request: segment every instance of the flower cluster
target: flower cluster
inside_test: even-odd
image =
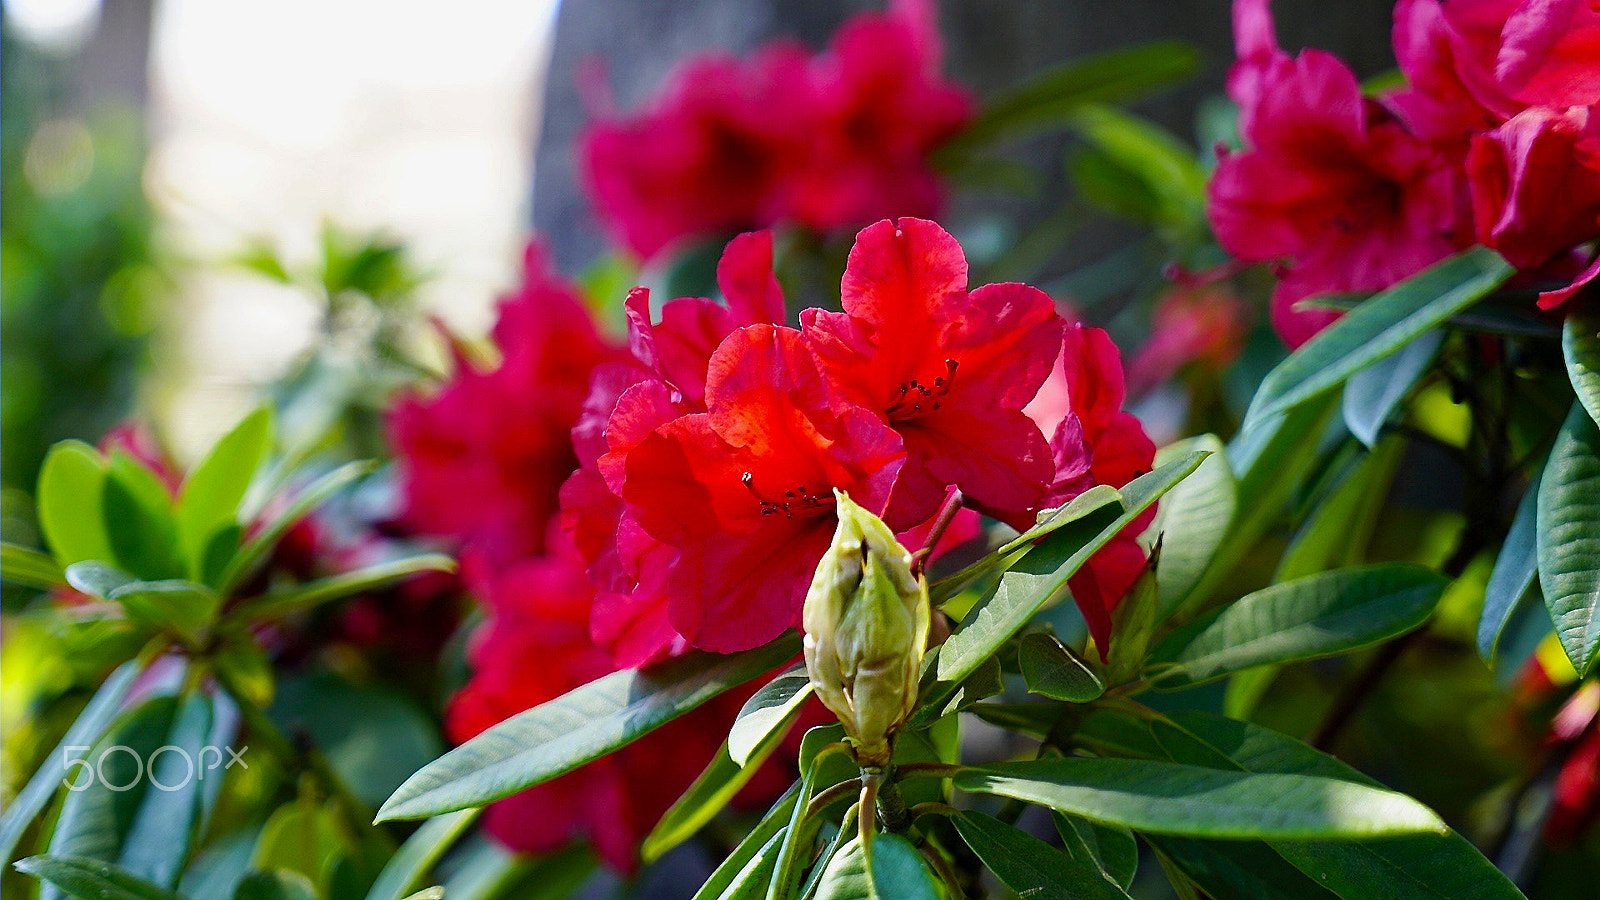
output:
[[[1297,309],[1295,303],[1314,294],[1381,290],[1460,248],[1479,243],[1495,249],[1515,266],[1572,282],[1540,296],[1540,307],[1556,307],[1600,273],[1600,258],[1580,273],[1579,246],[1600,236],[1600,8],[1587,0],[1399,0],[1395,7],[1394,50],[1408,84],[1373,98],[1364,94],[1349,67],[1332,55],[1309,48],[1293,58],[1277,46],[1267,0],[1234,0],[1234,28],[1239,60],[1229,73],[1228,92],[1239,104],[1243,152],[1223,153],[1210,188],[1209,214],[1219,241],[1238,258],[1251,261],[1282,261],[1285,266],[1273,302],[1273,322],[1286,341],[1297,346],[1338,315],[1332,311]]]
[[[435,395],[404,397],[392,410],[388,428],[397,451],[407,526],[449,539],[459,547],[465,583],[488,612],[468,647],[473,677],[451,700],[447,720],[450,737],[463,742],[494,724],[620,668],[613,656],[591,638],[591,619],[600,623],[596,595],[570,537],[556,523],[558,488],[577,466],[570,434],[582,411],[592,372],[618,364],[624,354],[599,333],[577,290],[549,270],[538,244],[528,248],[522,289],[502,303],[492,336],[503,360],[488,371],[472,366],[458,347],[457,373]],[[576,838],[588,839],[612,867],[631,870],[640,840],[713,756],[743,697],[736,690],[617,754],[495,804],[486,817],[488,831],[507,847],[524,852],[549,852]],[[781,789],[775,772],[756,776],[749,790]]]
[[[859,225],[892,214],[933,215],[941,199],[940,183],[929,163],[929,154],[966,124],[973,108],[967,93],[939,77],[941,45],[929,0],[898,0],[887,14],[861,14],[843,25],[825,52],[811,58],[794,43],[780,41],[760,47],[749,58],[705,57],[680,70],[649,108],[628,117],[607,117],[593,123],[582,138],[582,165],[593,202],[622,244],[645,259],[682,237],[716,232],[727,233],[789,221],[820,231]]]
[[[1121,411],[1122,373],[1116,351],[1102,330],[1065,326],[1047,294],[1022,284],[994,284],[968,290],[966,259],[955,239],[930,220],[881,221],[859,232],[840,287],[842,311],[804,310],[799,329],[779,325],[784,301],[771,271],[771,236],[744,234],[729,244],[717,272],[726,306],[702,297],[672,300],[653,321],[647,292],[637,289],[629,298],[631,362],[599,368],[575,438],[583,468],[563,488],[563,516],[604,595],[596,607],[596,629],[624,662],[644,662],[688,645],[725,653],[759,646],[798,623],[805,591],[836,529],[836,489],[902,533],[925,526],[955,489],[974,508],[1021,526],[1097,483],[1123,484],[1150,465],[1153,449],[1135,419]],[[1126,565],[1114,564],[1078,597],[1092,623],[1101,622],[1129,583]],[[1135,576],[1144,554],[1133,542],[1102,556],[1136,555]],[[1103,651],[1108,629],[1094,628]]]

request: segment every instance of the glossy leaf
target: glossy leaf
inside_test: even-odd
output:
[[[254,622],[275,620],[307,611],[325,603],[362,593],[423,572],[451,572],[455,570],[455,559],[442,554],[420,554],[369,566],[312,581],[260,597],[240,608],[239,617]]]
[[[1543,468],[1534,476],[1519,503],[1486,587],[1483,608],[1477,634],[1477,649],[1486,663],[1493,664],[1498,643],[1519,604],[1523,602],[1538,602],[1530,594],[1538,575],[1535,521]]]
[[[271,408],[264,407],[247,416],[219,440],[183,483],[177,504],[177,533],[183,555],[189,562],[189,577],[200,578],[204,551],[215,531],[236,522],[238,507],[258,469],[266,458],[272,435]]]
[[[1377,361],[1350,376],[1342,397],[1342,412],[1349,431],[1369,448],[1376,443],[1380,432],[1393,410],[1422,376],[1442,346],[1445,333],[1436,329],[1418,336],[1393,355]]]
[[[144,579],[157,580],[180,578],[186,573],[177,544],[177,528],[171,496],[165,483],[142,462],[120,448],[111,453],[109,475],[104,485],[101,513],[105,522],[113,560],[122,568]]]
[[[100,687],[44,763],[32,776],[26,785],[0,815],[0,859],[10,859],[23,832],[58,789],[67,775],[64,760],[70,756],[69,748],[92,746],[97,744],[118,713],[131,685],[142,669],[135,663],[129,661],[113,672]]]
[[[152,884],[112,864],[101,860],[70,856],[44,855],[26,858],[15,863],[15,868],[19,871],[33,876],[63,891],[69,896],[83,900],[184,900],[177,894]]]
[[[1157,560],[1158,617],[1164,618],[1193,588],[1226,538],[1237,507],[1238,487],[1222,444],[1214,435],[1203,435],[1161,449],[1156,457],[1159,464],[1196,450],[1210,453],[1191,475],[1172,489],[1159,505],[1157,527],[1162,536],[1161,552]]]
[[[1406,448],[1405,442],[1395,437],[1380,442],[1371,452],[1347,465],[1342,475],[1307,515],[1282,554],[1274,581],[1283,582],[1344,566],[1357,565],[1367,561],[1372,537],[1388,501],[1392,484]]]
[[[990,870],[1008,887],[1022,897],[1071,897],[1086,900],[1127,900],[1128,895],[1122,886],[1109,879],[1074,832],[1077,847],[1056,848],[1021,830],[979,812],[962,812],[952,820],[961,837]]]
[[[1170,665],[1156,675],[1161,685],[1167,687],[1197,683],[1258,665],[1309,659],[1355,649],[1401,634],[1423,623],[1436,604],[1448,582],[1435,572],[1420,566],[1388,564],[1336,570],[1264,588],[1167,636],[1152,654],[1157,665]]]
[[[773,835],[744,863],[724,890],[717,896],[722,900],[761,900],[766,897],[772,871],[781,849],[782,833]]]
[[[164,887],[175,887],[187,861],[191,844],[203,824],[202,790],[208,778],[222,778],[221,770],[206,772],[203,768],[204,750],[213,734],[213,707],[211,697],[200,691],[184,696],[177,705],[165,743],[145,759],[143,778],[155,790],[146,790],[130,824],[117,862],[123,869]]]
[[[429,819],[403,843],[386,864],[367,893],[367,900],[399,900],[428,874],[434,865],[471,826],[482,811],[478,808],[470,808]]]
[[[1149,835],[1145,840],[1210,896],[1242,900],[1334,900],[1337,896],[1317,884],[1283,858],[1269,845],[1256,841],[1206,841],[1178,837]]]
[[[108,475],[108,464],[92,447],[80,441],[63,441],[53,446],[42,464],[37,489],[38,516],[42,531],[57,561],[64,567],[85,560],[112,560],[111,548],[101,513],[105,481]]]
[[[767,844],[784,833],[799,796],[799,785],[795,784],[785,791],[762,818],[756,823],[711,874],[694,896],[693,900],[716,900],[732,887],[752,860],[766,848]]]
[[[0,542],[0,578],[7,582],[37,589],[49,590],[66,583],[62,567],[50,556],[30,548],[9,542]]]
[[[112,590],[105,599],[123,606],[130,618],[157,628],[191,636],[210,623],[221,605],[221,598],[214,592],[202,585],[180,580],[140,581],[122,585]]]
[[[937,606],[1008,562],[1013,563],[1046,536],[1095,514],[1120,500],[1121,493],[1108,485],[1096,485],[1060,507],[1040,512],[1036,524],[1015,538],[971,565],[930,585],[930,601]]]
[[[1588,675],[1600,659],[1600,526],[1600,440],[1600,428],[1579,405],[1574,406],[1556,439],[1540,483],[1536,515],[1536,545],[1540,587],[1561,644],[1581,677]]]
[[[999,764],[966,770],[954,777],[954,785],[961,790],[1015,798],[1093,820],[1157,834],[1233,839],[1298,839],[1350,837],[1445,831],[1445,826],[1433,812],[1405,795],[1354,783],[1315,776],[1280,774],[1255,774],[1145,760],[1098,758],[1061,758]]]
[[[1107,825],[1053,811],[1051,815],[1064,846],[1082,844],[1105,877],[1125,890],[1130,889],[1138,868],[1139,854],[1137,841],[1131,832],[1123,828]]]
[[[931,669],[935,677],[931,684],[925,681],[915,722],[926,722],[961,684],[1030,620],[1047,601],[1063,592],[1067,581],[1096,551],[1198,466],[1205,454],[1196,452],[1137,478],[1122,489],[1121,512],[1115,518],[1097,513],[1073,523],[1045,539],[1003,575],[994,590],[965,617],[960,628],[941,646]]]
[[[139,582],[135,577],[115,567],[101,561],[84,561],[66,566],[64,574],[65,579],[70,586],[81,593],[100,599],[108,600],[113,591],[125,586]]]
[[[1088,663],[1051,635],[1039,633],[1025,635],[1018,647],[1019,664],[1028,691],[1056,700],[1078,703],[1090,702],[1105,692],[1105,685],[1100,677]]]
[[[1246,426],[1306,401],[1341,384],[1353,374],[1390,355],[1475,302],[1506,280],[1514,271],[1497,253],[1480,245],[1446,259],[1370,298],[1302,345],[1264,379],[1246,416]]]
[[[1568,312],[1562,329],[1562,350],[1570,380],[1580,403],[1596,426],[1600,428],[1600,304],[1592,303],[1574,304]]]
[[[390,797],[379,812],[379,820],[421,818],[487,803],[555,777],[622,746],[728,690],[791,659],[798,651],[798,638],[791,633],[759,649],[729,656],[695,653],[654,667],[648,672],[625,670],[604,676],[561,697],[507,719],[418,771]]]
[[[804,665],[798,664],[786,670],[751,696],[740,709],[730,730],[727,742],[728,756],[741,768],[747,764],[756,748],[767,742],[768,736],[777,731],[796,709],[811,695],[812,687]]]
[[[817,885],[815,896],[818,900],[942,900],[944,895],[935,876],[914,846],[899,834],[885,833],[874,836],[869,851],[858,838],[844,845],[829,861]]]

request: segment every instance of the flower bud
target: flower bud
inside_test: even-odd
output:
[[[883,765],[889,761],[889,737],[913,711],[930,621],[930,608],[925,580],[912,572],[912,556],[880,519],[851,501],[847,494],[836,490],[838,525],[830,547],[818,565],[803,608],[804,655],[810,680],[823,703],[839,717],[863,765]]]

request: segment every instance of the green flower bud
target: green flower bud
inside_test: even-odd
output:
[[[881,765],[889,762],[889,738],[913,711],[930,621],[930,609],[926,582],[912,571],[912,556],[885,523],[836,489],[838,524],[831,546],[818,565],[803,608],[804,655],[810,680],[823,703],[838,716],[864,765]]]

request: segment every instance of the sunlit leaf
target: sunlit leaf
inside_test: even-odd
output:
[[[1600,660],[1600,527],[1595,526],[1600,520],[1600,428],[1579,405],[1575,405],[1558,434],[1539,486],[1536,515],[1536,548],[1540,586],[1559,640],[1580,676],[1586,676]]]
[[[1372,447],[1390,414],[1428,368],[1443,342],[1444,334],[1438,329],[1421,334],[1393,355],[1377,361],[1350,376],[1342,398],[1342,410],[1349,431],[1368,447]]]
[[[952,819],[955,827],[969,847],[1005,885],[1022,897],[1070,897],[1085,900],[1126,900],[1129,896],[1123,888],[1106,877],[1081,841],[1063,848],[1054,847],[1029,834],[982,813],[964,812]]]
[[[17,862],[14,867],[19,871],[33,876],[80,900],[184,900],[179,895],[148,882],[106,861],[70,856],[44,855],[26,858]]]
[[[85,560],[112,560],[111,548],[101,513],[105,481],[108,476],[108,464],[93,448],[79,441],[63,441],[53,446],[43,462],[37,487],[38,513],[41,528],[56,559],[63,567]]]
[[[1574,304],[1565,318],[1562,334],[1562,348],[1570,380],[1580,403],[1596,425],[1600,428],[1600,304]]]
[[[266,458],[272,435],[271,409],[264,407],[249,415],[219,440],[185,480],[179,496],[176,516],[178,537],[184,558],[189,561],[189,578],[202,578],[203,555],[213,534],[226,525],[235,524],[239,505],[258,469]]]
[[[1105,692],[1105,684],[1089,664],[1051,635],[1040,633],[1025,635],[1019,645],[1018,652],[1019,665],[1029,692],[1062,701],[1083,703],[1093,700]]]

